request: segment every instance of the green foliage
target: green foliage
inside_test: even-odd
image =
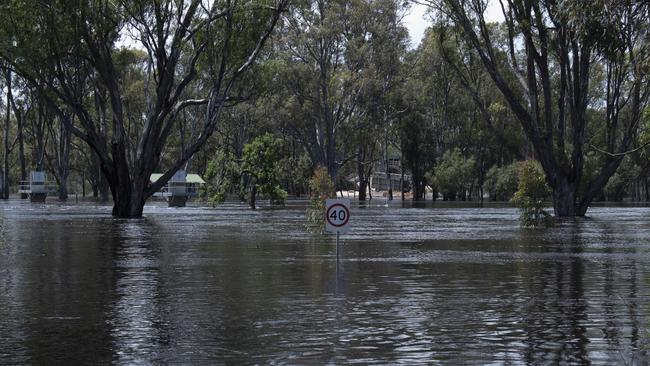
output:
[[[613,174],[610,178],[604,189],[605,196],[608,201],[623,201],[624,196],[632,194],[631,193],[632,184],[636,178],[642,174],[641,168],[635,164],[631,158],[628,155],[623,161],[616,173]]]
[[[640,123],[639,132],[639,145],[646,146],[644,150],[646,153],[650,150],[647,146],[650,142],[650,106],[644,110]],[[650,68],[650,64],[648,67]]]
[[[312,168],[312,162],[308,155],[303,153],[303,154],[297,157],[292,157],[288,156],[281,160],[280,164],[281,174],[281,179],[286,187],[297,196],[298,196],[309,191],[309,180],[311,176]]]
[[[366,182],[386,155],[399,155],[415,200],[424,198],[427,184],[449,199],[474,198],[485,188],[494,200],[509,200],[518,187],[518,167],[508,162],[520,160],[539,144],[526,142],[529,119],[514,111],[526,110],[550,144],[534,154],[542,160],[558,162],[555,182],[570,182],[577,204],[588,194],[613,200],[644,195],[649,168],[650,109],[638,120],[636,108],[643,109],[645,98],[650,60],[644,50],[648,8],[640,2],[608,4],[603,0],[588,4],[575,0],[565,1],[555,7],[539,6],[561,25],[552,27],[524,11],[511,25],[494,23],[473,29],[486,32],[483,44],[504,51],[494,53],[493,68],[486,68],[478,49],[462,34],[474,26],[462,27],[451,18],[436,18],[417,49],[411,49],[402,16],[411,2],[398,0],[334,0],[317,4],[300,0],[285,9],[277,31],[248,70],[229,82],[268,28],[276,1],[214,2],[214,11],[229,13],[206,22],[209,9],[171,6],[169,2],[89,2],[8,0],[0,4],[0,64],[13,65],[17,113],[10,115],[10,141],[17,137],[19,119],[27,155],[38,147],[38,121],[55,121],[53,106],[70,115],[79,132],[73,137],[75,146],[86,136],[95,147],[109,146],[112,139],[125,140],[123,156],[136,156],[128,152],[146,140],[143,159],[157,164],[125,165],[131,172],[138,166],[156,166],[157,171],[172,166],[199,137],[207,137],[206,149],[196,153],[191,164],[210,181],[203,196],[214,204],[223,201],[227,194],[251,198],[257,194],[278,202],[288,194],[306,194],[315,164],[327,166],[339,189],[355,177]],[[549,44],[554,51],[548,59],[548,83],[540,77],[538,95],[544,99],[543,87],[551,91],[552,102],[541,100],[536,107],[524,96],[517,73],[508,72],[510,64],[526,65],[526,45],[544,45],[539,32],[523,32],[539,26],[547,31]],[[106,157],[95,156],[90,147],[71,154],[72,171],[93,173],[85,180],[97,191],[100,171],[87,157],[116,162],[127,161],[106,150]],[[581,142],[610,151],[635,150],[629,167],[624,162],[605,187],[600,175],[611,157]],[[559,63],[582,56],[584,47],[588,81],[576,91],[570,80],[580,80],[579,69],[565,67],[567,84],[562,86]],[[204,103],[208,97],[229,98],[223,110],[209,112]],[[188,14],[191,37],[173,37],[183,14]],[[161,30],[143,45],[128,49],[145,28]],[[281,131],[284,148],[278,148],[265,137],[255,138],[268,131]],[[622,146],[625,126],[638,126],[628,147]],[[10,155],[10,178],[19,175],[15,149]],[[47,159],[55,161],[56,144],[46,141]],[[548,113],[531,113],[549,106],[553,124],[541,123]],[[228,93],[209,90],[216,85],[232,85]],[[496,70],[504,83],[499,89],[492,81]],[[580,52],[563,47],[575,41],[581,44]],[[630,77],[608,79],[612,69]],[[462,6],[454,11],[468,11],[472,21],[475,8]],[[531,33],[531,43],[516,41]],[[577,95],[587,96],[591,103],[579,101]],[[640,43],[625,46],[628,38]],[[166,55],[156,54],[155,49],[168,51]],[[115,187],[133,186],[125,181]],[[41,130],[51,131],[49,123]],[[511,92],[501,93],[505,85]]]
[[[282,172],[282,160],[284,156],[284,149],[282,140],[269,133],[257,137],[251,142],[245,145],[243,150],[242,177],[246,175],[253,176],[248,181],[249,185],[255,185],[246,194],[250,195],[258,191],[264,199],[268,199],[274,204],[283,204],[287,197],[287,193],[280,185],[280,179]]]
[[[549,213],[544,210],[544,203],[550,194],[550,190],[546,183],[545,174],[539,163],[533,160],[529,160],[520,164],[519,172],[519,184],[517,192],[514,193],[513,201],[519,208],[521,212],[520,218],[522,226],[527,227],[538,227],[542,225],[551,226],[553,223],[553,218]]]
[[[488,170],[484,184],[484,188],[490,193],[490,197],[497,201],[510,201],[513,197],[514,193],[517,191],[519,182],[518,173],[519,162],[514,162],[514,163],[500,167],[494,166]]]
[[[283,204],[287,196],[287,192],[283,189],[280,181],[286,173],[286,154],[282,140],[269,133],[257,137],[251,142],[244,145],[241,163],[238,162],[234,154],[228,152],[220,151],[209,161],[206,173],[207,186],[203,195],[212,204],[222,203],[226,198],[227,194],[237,192],[242,200],[251,200],[251,196],[259,193],[262,198],[270,200],[272,204]]]
[[[447,198],[453,200],[458,196],[464,199],[466,193],[474,181],[475,177],[474,173],[476,162],[473,157],[465,158],[459,148],[445,152],[439,163],[435,166],[433,171],[428,174],[427,179]]]
[[[234,191],[238,186],[240,178],[240,169],[235,156],[231,153],[222,151],[218,151],[216,155],[209,161],[205,174],[206,184],[204,189],[203,196],[208,202],[214,205],[221,203],[225,200],[227,193]]]
[[[319,165],[315,170],[313,175],[309,182],[310,190],[310,202],[306,213],[307,219],[307,228],[310,232],[323,233],[325,224],[325,201],[326,199],[335,197],[335,189],[334,184],[326,168]]]

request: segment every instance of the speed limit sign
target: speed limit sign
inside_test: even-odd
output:
[[[334,233],[341,233],[349,231],[350,209],[349,211],[350,203],[350,199],[326,199],[326,226],[325,228],[327,232]]]

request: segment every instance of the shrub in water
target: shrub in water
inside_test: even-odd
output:
[[[544,210],[544,202],[550,194],[550,190],[546,184],[544,172],[538,162],[529,159],[528,161],[521,163],[519,170],[519,183],[518,188],[513,197],[513,201],[519,208],[521,212],[520,218],[522,226],[527,227],[537,227],[542,225],[551,226],[553,223],[553,218],[549,213]]]
[[[326,199],[335,197],[335,191],[333,183],[326,168],[318,166],[315,170],[313,175],[309,182],[310,192],[310,202],[307,211],[307,229],[312,232],[317,233],[323,233],[325,224],[325,201]]]

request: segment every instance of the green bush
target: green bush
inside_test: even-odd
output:
[[[454,150],[445,152],[440,161],[434,168],[434,170],[426,175],[427,180],[447,199],[454,200],[458,197],[462,199],[466,198],[466,193],[469,189],[474,181],[474,173],[476,162],[473,157],[465,158],[460,149],[456,148]]]
[[[202,197],[207,200],[210,204],[215,205],[221,203],[225,200],[227,194],[236,191],[240,178],[240,169],[236,158],[233,154],[223,151],[218,151],[216,155],[209,161],[206,171],[205,176],[207,184],[203,187]]]
[[[519,180],[518,176],[519,172],[519,162],[513,162],[515,163],[500,167],[494,166],[488,170],[484,184],[484,189],[489,192],[491,198],[497,201],[508,201],[512,200],[514,194],[518,189]]]
[[[271,134],[267,133],[257,137],[249,143],[244,145],[241,162],[231,153],[220,151],[211,159],[206,170],[206,177],[207,183],[203,195],[211,204],[215,205],[224,201],[228,193],[238,193],[240,199],[249,201],[252,208],[255,208],[255,200],[258,193],[264,199],[269,199],[272,204],[283,204],[287,196],[287,192],[282,187],[281,180],[284,174],[286,156],[283,141]]]
[[[608,201],[622,201],[625,196],[634,196],[633,186],[634,182],[642,173],[641,168],[635,164],[633,160],[626,156],[617,171],[610,178],[604,189],[605,196]]]
[[[262,198],[270,200],[272,204],[284,204],[288,193],[281,186],[280,180],[282,172],[282,161],[284,157],[284,149],[282,140],[269,133],[267,133],[257,137],[251,142],[245,145],[243,150],[242,177],[249,175],[248,184],[241,186],[245,193],[253,208],[255,199],[254,195],[259,192]],[[246,190],[249,185],[251,190]]]
[[[326,168],[319,165],[315,170],[313,175],[309,182],[310,192],[310,202],[306,213],[307,221],[307,229],[311,232],[322,234],[324,232],[325,220],[325,200],[329,198],[335,198],[335,188],[331,178]]]
[[[519,208],[521,212],[520,218],[522,226],[527,227],[538,227],[542,225],[551,226],[554,222],[552,216],[544,210],[544,203],[550,194],[550,190],[545,179],[545,174],[539,163],[533,160],[529,160],[521,163],[519,170],[519,183],[517,192],[514,193],[513,201]]]

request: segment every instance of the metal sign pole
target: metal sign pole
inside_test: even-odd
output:
[[[339,260],[339,233],[337,230],[336,235],[336,254],[337,264]]]

